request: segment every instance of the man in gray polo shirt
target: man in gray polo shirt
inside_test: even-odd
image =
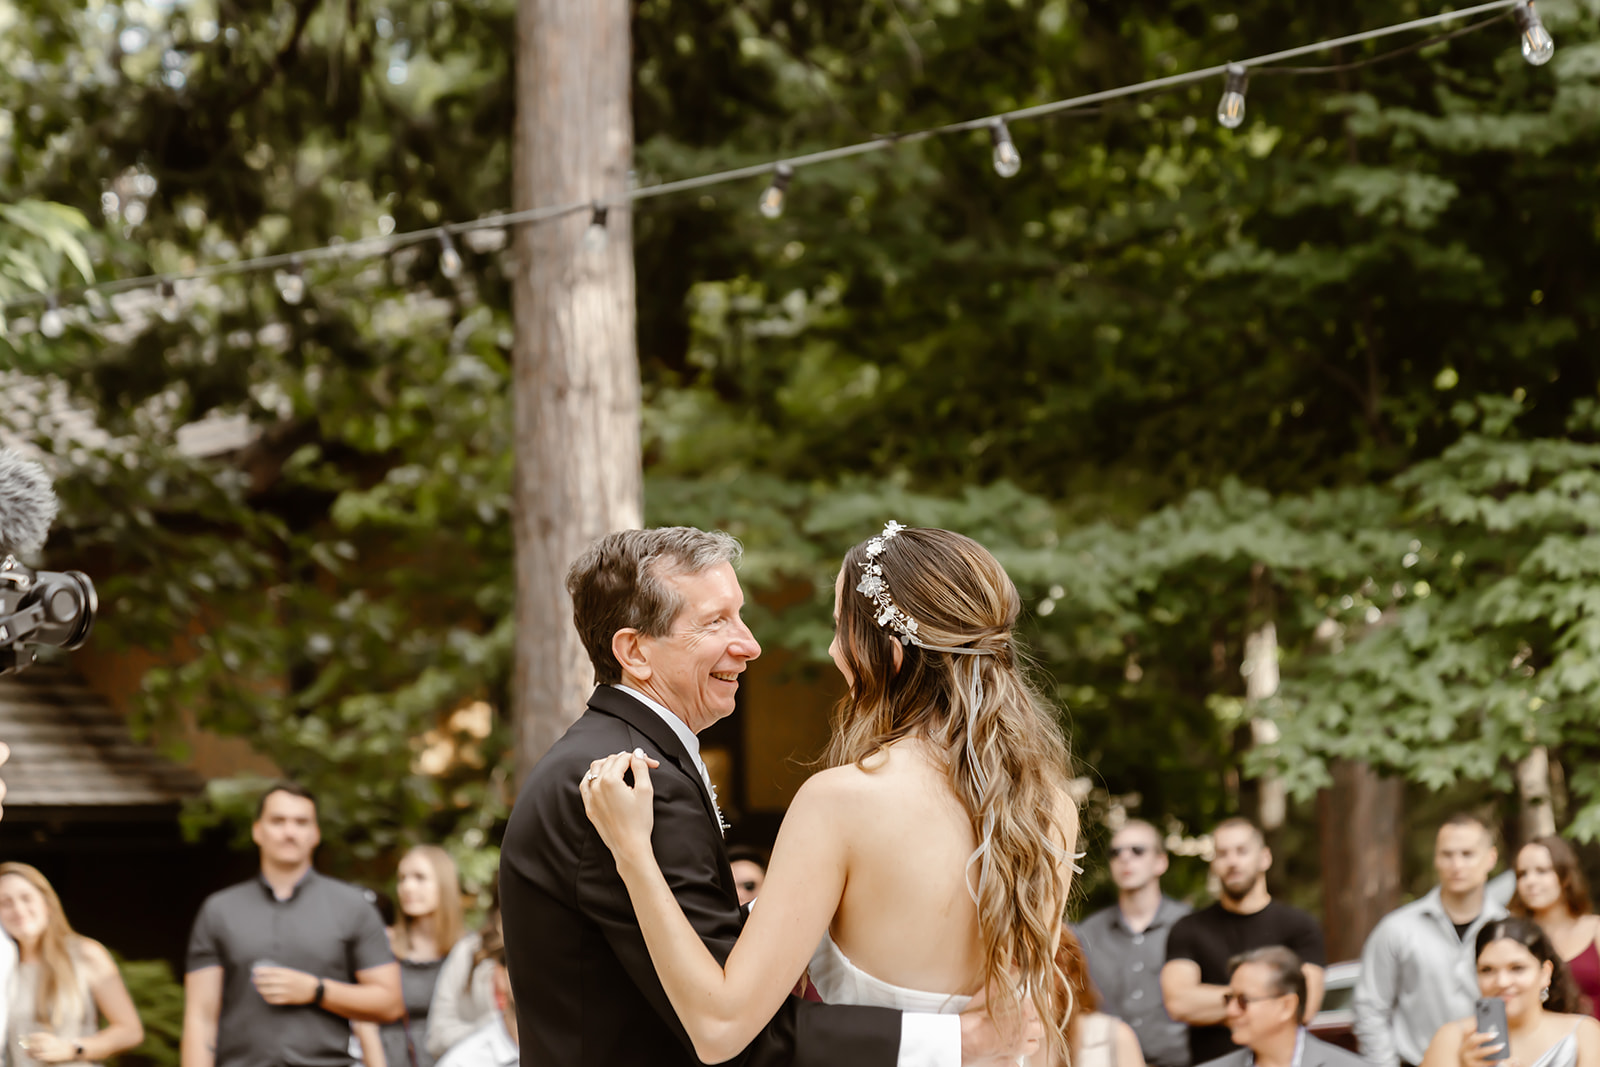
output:
[[[1132,819],[1113,835],[1109,854],[1111,875],[1120,892],[1117,904],[1092,914],[1075,927],[1089,966],[1090,975],[1104,1002],[1102,1010],[1127,1022],[1137,1035],[1146,1062],[1161,1067],[1189,1067],[1188,1027],[1172,1020],[1165,1011],[1158,978],[1166,958],[1167,936],[1174,921],[1192,912],[1190,907],[1163,895],[1159,881],[1169,864],[1161,834],[1148,822]]]
[[[349,1067],[350,1021],[393,1022],[403,1015],[399,969],[378,916],[359,888],[315,873],[310,862],[320,839],[315,800],[306,790],[290,783],[277,783],[261,798],[252,832],[261,856],[260,876],[208,896],[195,921],[188,952],[180,1067]]]

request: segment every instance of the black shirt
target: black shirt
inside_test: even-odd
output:
[[[275,964],[351,984],[359,972],[394,961],[380,916],[358,887],[308,871],[287,900],[278,900],[269,884],[259,876],[212,894],[203,904],[192,928],[186,968],[189,973],[219,965],[223,970],[223,986],[215,1062],[217,1067],[346,1067],[349,1063],[350,1024],[345,1018],[311,1005],[271,1006],[256,992],[250,975],[256,963]]]
[[[1187,959],[1199,964],[1201,983],[1222,986],[1229,984],[1228,961],[1238,954],[1262,947],[1282,945],[1296,952],[1304,963],[1322,966],[1326,962],[1322,931],[1314,918],[1299,909],[1273,901],[1257,912],[1243,916],[1227,910],[1217,903],[1176,921],[1168,938],[1166,960]],[[1227,1025],[1189,1027],[1191,1063],[1203,1064],[1237,1050]]]

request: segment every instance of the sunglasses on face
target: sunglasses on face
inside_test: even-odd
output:
[[[1247,1010],[1252,1003],[1282,998],[1291,994],[1283,993],[1270,995],[1256,996],[1228,991],[1223,994],[1223,1000],[1225,1009],[1235,1004],[1239,1006],[1240,1010]]]
[[[1132,844],[1134,845],[1114,846],[1109,851],[1110,859],[1116,859],[1126,853],[1136,858],[1146,855],[1150,850],[1149,846],[1141,844]]]

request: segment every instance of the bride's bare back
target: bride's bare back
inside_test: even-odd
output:
[[[969,815],[951,789],[949,779],[930,747],[918,740],[906,738],[868,760],[863,767],[849,765],[822,772],[812,784],[838,793],[844,802],[837,810],[855,812],[838,830],[845,846],[845,886],[829,928],[834,940],[855,965],[875,977],[898,986],[932,992],[973,994],[981,985],[982,953],[976,907],[964,880],[967,862],[977,845]]]

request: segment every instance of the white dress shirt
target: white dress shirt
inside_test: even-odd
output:
[[[961,1035],[959,1015],[906,1012],[902,1014],[902,1032],[896,1067],[961,1067]],[[701,756],[698,738],[682,719],[661,704],[630,686],[616,683],[615,688],[622,690],[651,709],[670,727],[689,753],[711,797],[720,824],[721,814],[716,802],[716,792]]]

